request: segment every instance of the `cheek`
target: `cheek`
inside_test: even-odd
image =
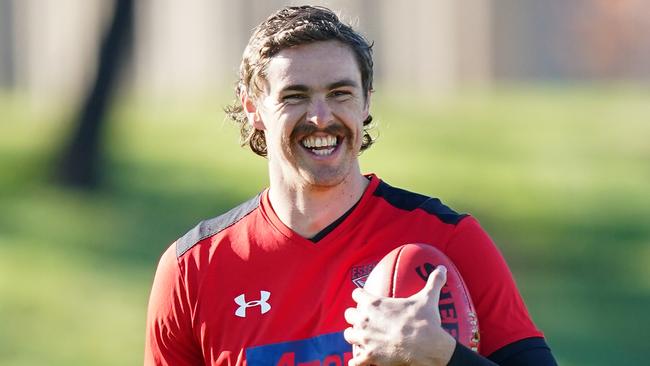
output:
[[[290,149],[292,141],[291,140],[291,135],[295,124],[287,122],[286,117],[275,121],[276,123],[275,127],[269,137],[271,141],[268,143],[274,144],[277,149],[287,150]]]

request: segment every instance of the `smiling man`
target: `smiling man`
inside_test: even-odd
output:
[[[145,365],[492,365],[555,365],[541,332],[533,324],[502,256],[474,218],[454,212],[436,199],[392,187],[374,175],[361,173],[357,156],[374,142],[367,130],[372,120],[369,112],[372,88],[373,66],[370,43],[326,8],[304,6],[283,8],[256,28],[243,55],[237,92],[239,103],[226,109],[230,117],[240,125],[243,139],[255,153],[268,158],[269,189],[219,217],[203,221],[173,244],[161,257],[152,289],[148,311]],[[438,297],[445,280],[444,268],[435,270],[418,296],[407,299],[379,299],[361,289],[369,270],[387,253],[405,243],[427,243],[444,252],[457,266],[475,302],[481,333],[479,354],[457,343],[431,314],[430,303]]]
[[[264,90],[255,96],[242,89],[242,104],[248,120],[256,130],[264,132],[267,149],[270,183],[269,198],[275,212],[283,223],[303,237],[310,238],[341,216],[358,201],[370,181],[360,173],[358,158],[364,135],[363,123],[368,117],[369,91],[364,91],[358,67],[353,53],[348,46],[332,39],[283,49],[270,59],[265,69]]]

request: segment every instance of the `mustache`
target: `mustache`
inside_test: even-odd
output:
[[[351,136],[351,132],[349,128],[344,125],[340,123],[333,123],[322,129],[318,128],[318,127],[311,123],[306,123],[302,122],[295,126],[291,134],[291,138],[294,139],[300,137],[308,136],[317,132],[322,132],[336,136],[343,136],[347,137]]]

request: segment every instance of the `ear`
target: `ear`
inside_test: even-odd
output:
[[[240,94],[240,99],[243,110],[247,117],[249,124],[258,130],[265,130],[265,127],[260,115],[255,99],[251,96],[250,96],[246,90],[242,90]]]

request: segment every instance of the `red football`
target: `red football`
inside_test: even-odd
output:
[[[459,342],[471,349],[477,351],[479,343],[479,332],[478,321],[473,304],[464,282],[452,261],[444,254],[433,246],[425,244],[406,244],[391,251],[374,267],[364,285],[364,289],[373,294],[383,296],[400,298],[409,297],[422,289],[426,282],[429,275],[439,265],[444,265],[447,269],[447,280],[441,291],[439,303],[439,309],[442,327]]]

